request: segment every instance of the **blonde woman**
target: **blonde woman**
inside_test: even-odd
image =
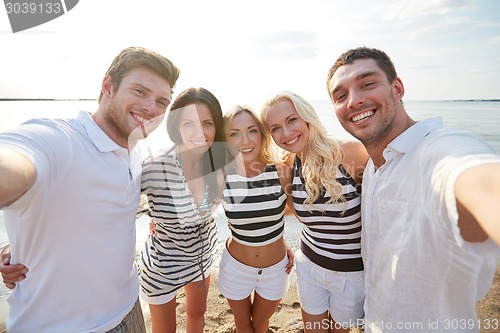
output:
[[[218,281],[219,290],[227,299],[233,313],[237,332],[242,333],[264,333],[268,331],[269,321],[289,287],[288,275],[293,265],[293,259],[287,259],[287,248],[283,237],[285,208],[287,204],[287,192],[290,188],[291,178],[290,168],[286,165],[273,163],[267,150],[269,140],[258,117],[248,107],[234,106],[224,117],[224,132],[231,156],[235,158],[226,168],[226,180],[222,198],[222,203],[232,235],[227,239],[221,260]]]
[[[261,118],[274,141],[281,148],[293,154],[293,181],[292,190],[293,204],[297,218],[303,224],[300,247],[295,256],[296,263],[297,283],[305,332],[347,332],[363,318],[364,276],[360,239],[361,231],[360,196],[359,191],[362,171],[369,157],[361,143],[355,142],[347,142],[341,143],[328,136],[326,130],[312,106],[305,99],[294,93],[285,91],[276,94],[267,100],[261,110]]]

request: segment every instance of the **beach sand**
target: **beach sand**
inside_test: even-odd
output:
[[[207,309],[205,316],[206,323],[204,332],[211,333],[236,333],[233,321],[233,316],[225,298],[219,292],[217,288],[217,270],[215,269],[211,276],[211,282],[209,290]],[[301,318],[299,302],[295,283],[293,282],[290,287],[288,294],[284,297],[280,305],[270,321],[270,327],[268,332],[281,333],[297,333],[304,332]],[[500,268],[497,268],[492,288],[484,299],[477,303],[477,314],[482,323],[487,318],[493,324],[496,322],[500,326]],[[185,332],[185,299],[181,291],[177,301],[177,332],[181,333]],[[142,303],[148,333],[152,332],[149,311],[147,304]],[[480,333],[488,333],[499,332],[500,328],[496,329],[489,329],[483,328]],[[0,332],[4,333],[6,332],[4,323],[0,323]],[[351,330],[351,333],[359,333],[359,330]]]

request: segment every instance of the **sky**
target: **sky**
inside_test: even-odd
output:
[[[5,8],[0,6],[0,98],[97,98],[104,73],[115,56],[127,46],[144,46],[164,55],[181,68],[181,75],[174,92],[179,92],[190,86],[202,86],[213,92],[224,105],[262,101],[279,90],[291,90],[310,100],[328,100],[325,86],[326,74],[337,57],[350,48],[364,46],[382,49],[391,57],[406,88],[405,100],[487,99],[500,98],[500,0],[354,0],[350,1],[328,0],[201,0],[197,1],[117,0],[80,0],[76,7],[57,19],[22,32],[12,33]]]

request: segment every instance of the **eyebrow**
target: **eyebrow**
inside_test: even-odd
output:
[[[355,77],[355,81],[358,81],[367,77],[372,76],[380,76],[380,73],[379,73],[375,71],[368,71],[360,74]],[[337,86],[331,93],[332,95],[342,88],[340,87],[342,86]]]
[[[132,86],[133,85],[137,86],[143,89],[149,93],[152,93],[152,90],[142,84],[138,82],[132,82]],[[168,104],[170,103],[172,99],[168,97],[160,97],[159,100],[166,101],[168,102]]]
[[[240,130],[241,129],[230,128],[226,131],[228,132],[232,132],[231,131],[235,132],[239,132]],[[248,129],[257,128],[258,130],[258,126],[254,125],[252,125],[246,128],[248,131]]]

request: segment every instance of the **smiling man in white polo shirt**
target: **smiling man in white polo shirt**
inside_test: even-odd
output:
[[[179,75],[179,69],[163,56],[144,48],[132,47],[124,50],[116,57],[103,79],[98,109],[93,115],[82,111],[75,119],[63,120],[36,119],[0,134],[0,205],[3,211],[11,249],[11,263],[24,265],[29,271],[24,279],[18,282],[8,300],[10,306],[7,327],[9,332],[145,332],[144,323],[138,300],[138,280],[135,265],[135,221],[140,192],[141,159],[135,149],[135,143],[160,122],[172,98],[172,89]]]

